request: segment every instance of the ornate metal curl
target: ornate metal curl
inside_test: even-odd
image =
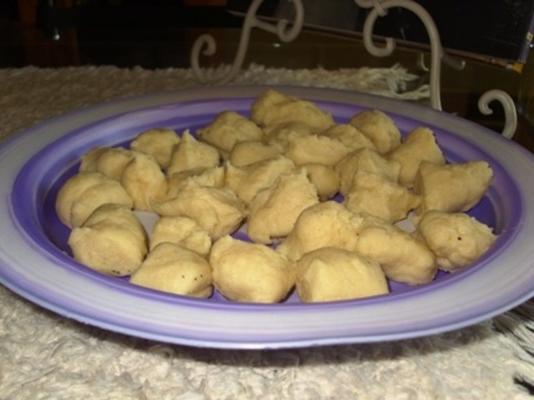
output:
[[[425,8],[410,0],[387,0],[383,1],[375,0],[355,0],[356,4],[363,8],[372,8],[364,23],[363,33],[364,45],[367,50],[372,56],[383,57],[391,55],[396,46],[395,41],[390,38],[386,38],[384,47],[376,46],[372,37],[375,21],[380,16],[384,16],[389,8],[393,8],[397,7],[406,9],[412,12],[421,20],[425,27],[430,40],[431,54],[430,79],[430,96],[431,106],[438,110],[442,110],[441,99],[441,87],[440,83],[441,69],[441,61],[445,54],[442,47],[439,33],[435,24],[432,18]]]
[[[385,38],[385,47],[376,46],[372,38],[373,29],[377,18],[385,16],[388,8],[400,7],[413,12],[425,26],[430,41],[431,53],[430,78],[430,96],[431,106],[438,110],[442,110],[441,97],[441,61],[460,71],[465,66],[465,62],[452,58],[444,52],[436,25],[428,12],[423,7],[411,0],[355,0],[356,4],[363,8],[372,8],[364,23],[363,38],[365,47],[370,54],[379,57],[390,56],[395,48],[395,41],[390,38]],[[488,104],[494,100],[498,100],[502,105],[505,111],[505,124],[502,134],[509,139],[513,137],[517,126],[517,114],[514,102],[506,92],[495,89],[484,93],[479,100],[479,109],[483,115],[489,115],[493,113]]]
[[[215,77],[211,77],[200,67],[199,63],[200,53],[208,57],[216,53],[216,41],[210,34],[204,34],[198,37],[193,46],[191,53],[190,59],[192,70],[197,80],[202,83],[219,84],[227,83],[236,77],[242,66],[248,47],[251,30],[255,27],[276,34],[282,42],[289,42],[295,39],[299,34],[302,28],[304,19],[304,8],[301,0],[292,0],[295,10],[295,19],[290,28],[287,20],[280,20],[276,25],[257,19],[257,11],[263,0],[254,0],[249,7],[246,14],[241,32],[238,49],[232,65],[227,73],[223,73],[219,76]]]
[[[517,128],[517,114],[515,104],[512,98],[505,91],[494,89],[486,92],[479,98],[478,105],[480,112],[485,115],[489,115],[493,114],[493,110],[489,106],[490,103],[495,100],[499,101],[503,107],[505,115],[505,125],[501,135],[511,140],[514,135]]]

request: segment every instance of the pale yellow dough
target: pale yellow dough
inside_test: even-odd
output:
[[[334,168],[340,179],[340,192],[345,195],[350,191],[357,172],[365,172],[379,175],[393,182],[397,182],[400,171],[400,164],[395,161],[389,161],[372,149],[364,149],[352,152],[340,161]]]
[[[104,147],[92,149],[82,157],[79,172],[99,172],[110,178],[120,181],[124,169],[134,156],[133,152],[127,149],[116,147]]]
[[[210,187],[216,187],[220,188],[224,186],[225,178],[225,172],[224,167],[199,168],[191,169],[172,174],[167,180],[167,198],[172,198],[176,196],[188,182],[194,182],[201,186]]]
[[[130,143],[130,147],[132,150],[151,155],[157,162],[162,169],[166,169],[169,165],[174,148],[180,141],[180,138],[174,130],[167,128],[154,128],[141,133]]]
[[[210,124],[205,127],[198,130],[198,138],[208,143],[224,152],[229,153],[237,143],[245,141],[261,141],[263,136],[263,132],[254,122],[235,112],[231,111],[224,111],[218,115]]]
[[[276,146],[257,141],[244,141],[236,144],[230,153],[228,160],[235,166],[240,167],[252,164],[258,162],[274,158],[275,158],[282,153]]]
[[[291,172],[295,169],[295,164],[289,159],[283,156],[279,156],[276,158],[262,161],[243,167],[235,167],[229,162],[226,163],[226,176],[225,180],[226,186],[234,191],[237,195],[245,204],[249,204],[257,194],[261,190],[269,188],[280,175]]]
[[[377,218],[366,217],[365,226],[360,230],[356,248],[356,251],[365,257],[377,262],[381,265],[387,277],[396,281],[413,285],[423,284],[432,281],[437,271],[437,265],[434,255],[424,242],[397,227]]]
[[[362,217],[349,211],[342,205],[334,201],[329,201],[317,204],[305,209],[300,215],[297,220],[294,227],[285,240],[275,249],[289,258],[288,259],[295,261],[299,259],[305,254],[318,249],[326,247],[338,248],[348,250],[355,250],[358,237],[358,232],[361,228],[363,223]]]
[[[374,145],[370,139],[366,137],[363,133],[353,126],[349,124],[340,124],[332,127],[321,133],[321,134],[337,140],[344,144],[350,151],[354,151],[359,150],[364,148],[368,148],[374,150],[376,149]]]
[[[395,222],[406,218],[409,212],[418,206],[420,202],[420,197],[412,193],[406,188],[379,175],[365,172],[357,172],[354,177],[352,185],[344,200],[344,205],[353,212],[358,213],[366,213],[390,222]]]
[[[123,206],[112,204],[105,204],[96,209],[81,227],[76,227],[71,231],[68,242],[75,259],[81,263],[99,272],[112,275],[122,276],[131,274],[140,266],[147,252],[147,243],[146,234],[141,224],[130,209]]]
[[[281,153],[285,153],[289,145],[289,140],[290,138],[294,139],[300,137],[316,134],[318,134],[318,131],[303,123],[299,122],[290,122],[270,127],[266,127],[264,130],[265,134],[264,138],[264,142],[275,148]]]
[[[352,125],[360,131],[371,140],[380,154],[386,154],[400,145],[401,137],[400,132],[391,118],[381,111],[377,110],[369,110],[358,113],[350,120],[350,124]]]
[[[248,220],[247,231],[248,235],[254,242],[267,244],[271,243],[272,239],[284,237],[291,231],[298,217],[302,211],[310,206],[318,203],[318,199],[317,192],[314,186],[307,177],[305,169],[293,173],[280,176],[271,187],[263,190],[258,193],[250,204],[250,212]]]
[[[132,198],[134,202],[134,208],[138,210],[147,211],[151,211],[153,203],[162,199],[165,195],[167,188],[167,180],[165,175],[160,168],[154,157],[143,153],[135,152],[133,159],[127,164],[123,171],[121,178],[121,184]]]
[[[283,94],[274,90],[270,89],[258,97],[256,99],[252,106],[251,113],[251,119],[261,126],[272,126],[292,122],[299,122],[307,125],[314,129],[323,130],[328,128],[334,124],[331,114],[321,110],[313,103]]]
[[[288,144],[287,148],[284,154],[294,162],[298,166],[311,163],[317,163],[329,166],[333,166],[350,153],[350,149],[341,142],[335,139],[322,135],[297,135],[290,133],[287,138]]]
[[[130,209],[133,205],[133,200],[119,182],[104,175],[98,172],[81,172],[67,180],[60,189],[57,196],[55,206],[56,212],[62,223],[71,228],[82,225],[95,209],[104,204],[109,203],[123,205]]]
[[[437,211],[430,211],[424,214],[418,225],[418,231],[424,239],[437,258],[437,262],[441,269],[449,271],[453,271],[459,269],[468,265],[480,258],[490,247],[496,239],[491,228],[466,214],[462,213],[456,213],[450,214]]]
[[[175,147],[171,157],[171,160],[167,169],[167,175],[170,176],[175,173],[191,169],[200,168],[210,168],[218,166],[221,158],[219,152],[215,147],[197,140],[186,130],[183,134],[182,138],[179,144]]]
[[[457,212],[466,211],[470,209],[478,203],[487,189],[492,179],[493,173],[488,163],[484,161],[476,161],[454,164],[438,165],[424,161],[421,164],[414,184],[415,192],[421,195],[422,199],[421,205],[416,210],[417,214],[421,215],[430,210],[435,210],[449,212]]]
[[[316,250],[305,255],[297,262],[297,270],[296,287],[300,300],[307,303],[355,299],[385,294],[389,292],[387,282],[383,271],[378,263],[364,258],[354,252],[336,248],[326,248]]]
[[[448,165],[431,129],[424,127],[415,128],[402,141],[399,129],[388,115],[378,110],[367,110],[354,115],[348,124],[336,124],[331,114],[311,102],[270,89],[258,96],[252,105],[250,119],[233,111],[224,111],[197,131],[198,139],[187,130],[180,136],[170,128],[154,128],[138,134],[128,148],[99,146],[82,155],[79,174],[69,179],[58,192],[56,208],[59,219],[72,230],[68,242],[76,260],[100,272],[120,276],[132,274],[131,283],[159,290],[193,297],[210,297],[214,285],[224,297],[237,302],[275,303],[286,299],[295,285],[302,303],[353,299],[389,293],[386,278],[415,286],[433,281],[438,268],[452,272],[474,262],[489,249],[496,238],[492,229],[460,211],[467,211],[479,202],[490,184],[494,172],[484,160]],[[131,209],[159,213],[149,239]],[[252,243],[231,238],[242,225]],[[400,229],[409,214],[416,229]],[[329,200],[339,193],[344,197],[343,204]]]
[[[203,256],[207,256],[210,250],[212,242],[210,237],[207,231],[203,229],[191,218],[183,216],[177,216],[173,217],[160,217],[153,226],[152,233],[150,237],[150,250],[154,249],[158,245],[165,242],[174,243],[187,248]]]
[[[284,257],[265,245],[250,243],[234,239],[226,235],[213,244],[209,260],[213,270],[214,285],[226,298],[240,302],[269,303],[277,303],[285,298],[294,285],[295,274],[293,265]]]
[[[200,186],[197,182],[192,181],[187,183],[173,198],[169,198],[162,202],[154,204],[154,211],[163,216],[186,216],[192,218],[204,229],[208,232],[211,238],[215,239],[234,232],[241,224],[245,216],[245,206],[231,189]]]
[[[403,185],[408,186],[412,186],[419,167],[422,161],[427,161],[436,164],[445,164],[445,159],[441,150],[437,144],[433,132],[428,128],[420,127],[410,132],[403,143],[389,154],[389,159],[398,162],[401,166],[399,177],[399,182]]]
[[[180,295],[202,298],[210,297],[212,291],[212,280],[211,267],[205,259],[193,251],[179,245],[172,243],[161,243],[152,250],[140,267],[130,278],[130,282],[136,285]]]
[[[81,156],[80,161],[79,172],[97,172],[96,166],[96,162],[100,156],[103,152],[109,149],[109,147],[96,147],[92,148]]]
[[[307,172],[307,176],[316,188],[319,198],[324,201],[334,196],[339,191],[340,181],[338,175],[331,166],[315,163],[308,164],[304,164],[303,167]]]

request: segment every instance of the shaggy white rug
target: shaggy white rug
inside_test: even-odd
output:
[[[530,397],[527,389],[515,380],[534,382],[532,306],[525,305],[490,321],[450,333],[424,338],[396,342],[273,351],[240,351],[201,349],[161,344],[105,331],[68,320],[31,304],[0,286],[0,400],[75,399],[148,399],[152,400],[249,399],[486,399],[526,399]],[[0,137],[8,136],[39,121],[67,111],[119,97],[190,87],[195,83],[189,70],[170,69],[154,71],[108,67],[85,67],[52,70],[32,68],[0,70]],[[424,99],[428,97],[428,87],[402,93],[413,77],[401,68],[326,71],[321,69],[305,70],[269,69],[254,64],[239,77],[237,83],[287,84],[332,87],[370,92],[407,99]]]

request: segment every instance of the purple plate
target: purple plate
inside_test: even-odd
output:
[[[442,332],[475,323],[500,313],[530,298],[534,291],[534,263],[530,256],[529,239],[534,233],[534,177],[526,171],[534,171],[534,159],[530,153],[495,133],[465,120],[415,104],[337,90],[279,87],[281,91],[313,101],[333,114],[338,123],[347,122],[356,112],[370,108],[380,109],[392,117],[403,134],[418,126],[427,126],[434,130],[439,143],[449,161],[485,160],[493,167],[494,179],[486,195],[470,214],[492,227],[499,236],[492,249],[473,265],[455,274],[440,273],[431,284],[415,287],[390,282],[391,295],[358,300],[315,304],[300,304],[294,295],[283,304],[267,305],[229,303],[217,294],[209,299],[192,299],[130,285],[127,280],[101,275],[77,263],[69,256],[66,241],[69,232],[58,220],[54,210],[55,197],[61,184],[76,172],[80,156],[93,147],[126,144],[138,133],[148,128],[164,126],[181,131],[206,125],[219,111],[232,110],[247,115],[252,100],[266,87],[222,87],[197,89],[117,101],[53,119],[18,135],[0,149],[0,172],[4,202],[0,208],[4,223],[0,229],[0,282],[32,301],[65,316],[100,327],[145,338],[190,345],[226,348],[274,348],[401,339]]]

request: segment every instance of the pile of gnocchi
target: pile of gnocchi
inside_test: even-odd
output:
[[[67,180],[57,194],[56,211],[59,218],[70,230],[68,244],[77,262],[105,274],[128,277],[132,284],[181,295],[208,298],[215,289],[227,299],[238,302],[273,303],[284,301],[295,288],[302,303],[353,299],[388,294],[388,279],[412,285],[431,283],[438,270],[455,271],[472,263],[487,251],[496,239],[492,229],[465,213],[477,204],[490,184],[493,172],[485,161],[448,164],[431,129],[419,126],[403,138],[393,120],[380,110],[368,110],[357,113],[347,124],[337,124],[330,114],[313,103],[269,89],[253,100],[249,118],[232,111],[220,112],[212,122],[192,134],[187,130],[180,135],[168,128],[158,128],[139,133],[127,147],[97,147],[82,156],[78,173]],[[139,211],[154,213],[158,218],[148,232],[138,218]],[[237,230],[246,233],[248,241],[236,234]]]

